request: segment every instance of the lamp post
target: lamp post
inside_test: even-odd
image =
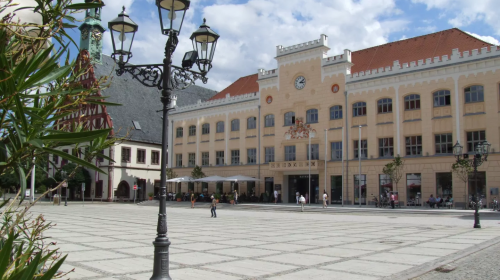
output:
[[[309,169],[308,183],[309,195],[309,206],[311,203],[312,194],[311,191],[311,156],[312,158],[311,149],[311,138],[314,138],[315,136],[315,131],[313,130],[314,131],[310,131],[308,139],[309,143],[308,148],[308,157],[309,163],[308,161]]]
[[[358,155],[359,165],[358,184],[358,189],[359,187],[358,193],[358,197],[359,207],[361,207],[361,193],[362,195],[361,187],[362,189],[361,180],[361,158],[362,154],[361,147],[361,130],[362,126],[360,124],[359,128],[359,132],[358,149]]]
[[[205,22],[190,36],[194,50],[186,52],[182,61],[182,67],[172,65],[172,56],[178,43],[178,36],[180,32],[185,14],[190,5],[190,0],[155,0],[159,15],[161,31],[168,38],[165,48],[165,56],[162,64],[133,65],[127,64],[132,55],[131,48],[134,37],[138,27],[125,12],[125,7],[118,17],[107,23],[112,35],[113,51],[112,57],[118,65],[116,72],[118,76],[128,72],[143,85],[150,87],[156,87],[161,90],[161,101],[163,105],[162,114],[162,140],[160,198],[157,228],[157,236],[154,241],[154,260],[152,280],[162,280],[171,279],[169,272],[169,248],[170,242],[167,236],[166,201],[166,175],[168,136],[168,112],[171,102],[173,89],[184,89],[195,83],[196,79],[206,83],[208,79],[206,75],[211,68],[217,42],[219,35],[208,27]],[[195,63],[200,72],[190,70]]]
[[[479,202],[478,198],[479,194],[478,192],[477,177],[477,169],[483,162],[487,161],[487,159],[491,145],[488,141],[481,142],[477,145],[473,154],[472,155],[472,159],[469,159],[469,154],[462,154],[463,147],[457,142],[453,148],[453,152],[458,162],[462,160],[466,160],[470,164],[471,164],[474,170],[475,188],[475,196],[473,197],[473,201],[475,209],[474,218],[474,228],[481,228],[480,222],[479,209]]]

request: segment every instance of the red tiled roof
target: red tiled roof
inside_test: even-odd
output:
[[[400,65],[423,59],[431,58],[446,55],[452,56],[452,49],[458,48],[460,52],[473,50],[492,45],[463,32],[459,28],[454,28],[434,33],[394,42],[357,51],[352,52],[352,65],[351,73],[381,68],[382,67],[392,66],[395,60],[399,60]]]
[[[382,67],[392,66],[394,61],[398,60],[400,64],[406,63],[439,56],[447,55],[451,56],[453,49],[458,48],[460,52],[478,49],[491,45],[456,28],[446,30],[413,38],[407,39],[352,52],[352,65],[351,73],[375,69]],[[258,74],[254,74],[248,76],[242,77],[217,94],[213,96],[210,100],[225,98],[227,92],[231,96],[235,96],[259,91],[259,87],[257,82]]]
[[[254,74],[248,76],[242,77],[230,85],[226,88],[209,99],[210,100],[225,98],[228,92],[231,96],[236,96],[245,94],[250,93],[259,92],[259,86],[257,82],[258,74]]]

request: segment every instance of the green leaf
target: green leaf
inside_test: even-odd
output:
[[[35,258],[31,260],[30,264],[25,268],[21,278],[19,279],[22,280],[32,280],[38,266],[41,256],[41,252],[37,253],[39,254],[36,254]]]
[[[21,193],[21,202],[24,200],[26,191],[26,186],[27,188],[26,181],[26,177],[24,169],[23,170],[22,166],[18,166],[17,168],[17,172],[16,172],[19,178],[20,189]]]
[[[38,279],[39,280],[51,280],[53,277],[57,272],[65,260],[67,256],[66,254],[62,259],[57,262],[46,272],[45,272],[43,276]]]
[[[52,134],[40,137],[41,140],[46,141],[70,142],[74,143],[78,143],[90,141],[98,137],[105,135],[109,135],[111,129],[104,129],[100,130],[86,131],[80,132],[62,133]]]
[[[69,74],[71,70],[71,66],[69,65],[65,65],[67,66],[63,66],[52,71],[50,74],[46,75],[41,79],[37,82],[32,85],[34,86],[39,86],[43,85],[60,78]]]
[[[12,251],[12,247],[14,239],[14,235],[13,233],[9,233],[9,237],[8,238],[3,245],[1,250],[0,251],[0,271],[2,274],[0,276],[3,280],[3,275],[6,271],[7,267],[9,263],[10,257]]]
[[[87,100],[87,103],[92,104],[102,105],[109,106],[122,106],[122,104],[116,103],[106,102],[90,100]]]
[[[43,142],[39,139],[35,139],[28,141],[28,143],[38,148],[42,148],[43,146]]]
[[[67,159],[72,162],[83,167],[85,167],[92,170],[100,172],[101,173],[106,174],[108,174],[96,166],[86,161],[69,154],[58,150],[45,147],[41,148],[47,152],[60,156],[62,158]]]

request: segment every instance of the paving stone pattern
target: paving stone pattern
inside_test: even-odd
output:
[[[335,214],[334,210],[328,210],[332,215],[321,213],[239,211],[232,211],[228,207],[218,210],[218,218],[210,218],[209,207],[193,208],[168,208],[168,235],[172,244],[170,248],[170,275],[174,280],[211,279],[223,280],[238,279],[324,279],[361,280],[382,279],[397,275],[404,275],[406,271],[417,271],[421,267],[468,251],[483,243],[500,241],[500,226],[497,220],[487,220],[482,230],[471,229],[471,220],[453,216],[437,216],[422,217],[351,214]],[[75,272],[68,274],[71,279],[107,280],[114,279],[149,279],[152,273],[153,253],[152,243],[156,232],[157,208],[118,204],[71,204],[67,207],[43,205],[33,207],[33,214],[43,213],[47,219],[58,225],[45,234],[69,257],[61,269],[68,271],[75,268]]]

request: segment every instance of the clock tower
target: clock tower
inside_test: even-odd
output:
[[[102,40],[103,34],[105,30],[101,24],[101,18],[102,6],[101,8],[87,9],[85,13],[85,19],[83,23],[79,28],[81,32],[80,43],[80,50],[87,50],[93,63],[97,63],[101,64],[102,60]],[[85,0],[86,4],[87,3],[99,2],[99,0]]]

